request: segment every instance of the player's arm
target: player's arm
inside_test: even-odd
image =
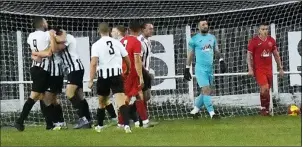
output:
[[[42,57],[40,58],[50,57],[55,50],[56,52],[57,44],[55,39],[55,35],[54,31],[49,31],[50,39],[50,46],[46,49],[42,50],[44,51],[36,52],[32,52],[32,55],[35,56]]]
[[[134,47],[134,52],[135,68],[137,73],[141,81],[142,80],[143,80],[142,70],[142,66],[141,53],[141,43],[138,41],[136,41],[136,42],[133,47]]]
[[[277,42],[273,41],[273,55],[278,67],[278,71],[283,70],[283,68],[280,56],[277,48],[276,43]]]
[[[192,38],[189,42],[188,46],[189,46],[187,53],[186,66],[185,70],[184,71],[184,79],[190,81],[192,77],[191,78],[190,69],[191,64],[192,66],[192,61],[194,54],[195,44]]]
[[[254,48],[254,44],[253,40],[250,40],[249,44],[248,44],[247,59],[248,68],[249,72],[248,70],[249,73],[247,74],[252,75],[253,75],[253,58]]]
[[[131,66],[131,62],[129,58],[128,53],[125,48],[122,44],[119,44],[120,52],[123,59],[126,64],[127,68],[124,74],[127,75],[129,74]]]
[[[90,70],[90,81],[88,82],[93,83],[93,79],[95,78],[96,70],[99,57],[98,52],[98,51],[95,45],[92,46],[91,55]],[[90,87],[92,86],[91,84]]]
[[[220,65],[220,69],[221,73],[225,73],[226,71],[226,65],[224,61],[223,57],[220,51],[219,52],[218,42],[217,44],[217,40],[214,36],[214,49],[215,55],[219,61]]]

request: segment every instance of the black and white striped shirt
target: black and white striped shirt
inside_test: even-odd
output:
[[[104,36],[92,45],[91,53],[91,57],[98,57],[98,65],[97,69],[98,77],[101,77],[105,79],[114,76],[121,75],[122,73],[122,57],[126,57],[128,54],[125,48],[122,44],[122,43],[115,39],[107,36]]]
[[[152,48],[151,46],[151,42],[148,38],[147,40],[143,35],[139,35],[141,36],[138,36],[138,40],[141,42],[141,46],[142,52],[141,51],[142,61],[143,67],[147,70],[149,70],[150,66],[149,68],[151,53],[152,55],[151,48]]]
[[[65,67],[67,68],[68,73],[75,71],[82,70],[84,70],[84,67],[77,52],[76,47],[77,43],[75,37],[69,34],[67,34],[66,39],[66,44],[65,42],[66,49],[63,50],[61,55],[64,66]]]
[[[37,30],[34,32],[30,33],[27,39],[27,42],[30,46],[30,50],[31,48],[32,52],[37,52],[42,51],[49,48],[50,44],[50,36],[49,31],[45,31]],[[49,59],[47,58],[42,58],[42,62],[38,62],[34,60],[33,59],[32,67],[35,66],[41,67],[43,70],[48,71],[49,65]]]
[[[60,54],[62,53],[60,51],[59,53],[55,53],[50,57],[49,62],[49,68],[50,76],[62,76],[64,75],[63,68],[63,64],[62,59]]]

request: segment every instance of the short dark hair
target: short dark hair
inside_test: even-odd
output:
[[[122,36],[124,36],[126,31],[125,27],[121,25],[120,25],[113,27],[120,31]]]
[[[259,27],[263,25],[264,26],[268,26],[270,24],[267,22],[261,22],[259,25]]]
[[[56,35],[60,35],[58,36],[62,35],[63,32],[61,27],[54,27],[53,29],[56,33]]]
[[[140,32],[141,26],[139,22],[135,20],[133,21],[129,24],[130,31],[131,30],[134,32]]]
[[[35,28],[39,28],[43,26],[42,25],[44,18],[39,16],[36,16],[33,21],[33,25]]]
[[[103,34],[108,33],[109,33],[110,29],[108,24],[105,22],[103,22],[99,24],[98,31]]]
[[[201,18],[200,20],[199,18],[198,24],[199,26],[201,21],[206,21],[207,23],[208,24],[209,24],[209,20],[205,18]]]
[[[141,26],[142,29],[145,29],[147,24],[154,24],[150,21],[144,21]]]

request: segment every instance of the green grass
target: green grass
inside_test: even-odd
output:
[[[191,146],[196,145],[203,146],[207,145],[242,146],[246,145],[255,146],[259,145],[268,146],[297,146],[301,145],[301,117],[280,116],[270,117],[253,116],[251,117],[241,117],[229,118],[218,120],[213,120],[201,118],[198,120],[187,120],[161,121],[156,127],[144,129],[142,128],[134,128],[132,134],[125,134],[124,131],[115,127],[109,127],[100,133],[96,133],[93,129],[79,130],[72,130],[72,129],[57,131],[47,131],[42,127],[27,127],[24,132],[19,132],[12,128],[1,128],[1,145],[4,146],[100,146],[104,145],[119,146],[162,146],[166,145],[185,146]]]

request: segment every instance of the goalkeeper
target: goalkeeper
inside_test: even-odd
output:
[[[189,42],[189,47],[186,64],[186,67],[184,71],[184,79],[190,81],[192,77],[190,73],[190,66],[192,62],[193,55],[195,54],[196,60],[195,69],[195,73],[198,85],[201,89],[201,93],[196,99],[194,103],[194,109],[189,113],[193,115],[197,114],[204,104],[211,118],[219,118],[218,114],[215,114],[213,106],[211,100],[211,88],[213,77],[213,66],[214,52],[218,58],[219,56],[220,68],[221,72],[224,73],[226,69],[226,67],[222,57],[221,57],[217,42],[216,37],[208,32],[209,30],[208,21],[203,19],[198,22],[199,33],[193,36]]]

